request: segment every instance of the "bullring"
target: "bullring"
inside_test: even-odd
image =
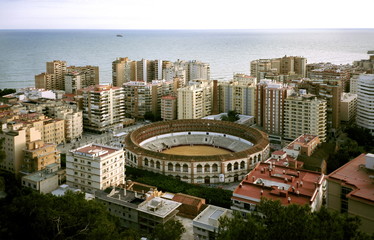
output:
[[[208,183],[231,182],[242,180],[249,171],[259,162],[266,159],[269,154],[269,143],[267,135],[263,132],[257,129],[234,123],[214,120],[192,119],[186,120],[177,120],[161,122],[157,122],[140,128],[127,135],[125,139],[126,157],[126,164],[135,167],[172,176],[183,181],[191,183]],[[197,156],[193,156],[186,154],[171,154],[163,153],[167,150],[180,146],[208,146],[216,148],[225,149],[227,153],[214,155],[202,154]]]

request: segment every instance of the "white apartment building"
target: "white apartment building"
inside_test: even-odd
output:
[[[193,219],[193,229],[194,239],[215,239],[218,231],[219,225],[219,219],[222,217],[227,217],[232,218],[233,216],[233,211],[229,209],[224,208],[212,205],[208,205],[208,207],[203,210],[198,216]]]
[[[80,90],[79,92],[83,97],[83,117],[84,129],[87,129],[89,131],[100,132],[104,132],[111,128],[116,127],[122,126],[123,122],[125,118],[125,108],[124,101],[125,101],[123,88],[119,87],[114,87],[110,85],[95,85]]]
[[[72,187],[78,188],[86,192],[93,193],[97,190],[103,190],[111,186],[116,186],[124,183],[125,178],[124,157],[124,150],[119,148],[96,144],[89,144],[69,151],[66,158],[66,180],[68,185]]]
[[[213,97],[213,81],[203,81],[199,82],[191,82],[191,85],[183,88],[178,88],[178,96],[177,100],[178,104],[178,119],[198,119],[207,116],[211,114]]]
[[[374,74],[361,74],[359,77],[357,87],[357,114],[356,121],[357,125],[364,128],[369,129],[373,136],[374,134],[374,78]]]
[[[301,135],[305,134],[316,135],[323,143],[326,139],[326,106],[327,104],[325,100],[317,99],[315,95],[308,94],[304,91],[300,91],[302,93],[289,96],[284,102],[284,128],[283,137],[287,140],[293,140]]]

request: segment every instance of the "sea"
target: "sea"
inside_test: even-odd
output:
[[[336,64],[351,64],[354,60],[368,59],[367,50],[374,50],[374,29],[286,29],[268,30],[0,30],[0,88],[21,88],[34,86],[34,76],[46,71],[46,61],[63,60],[69,65],[81,66],[88,65],[99,66],[100,72],[100,83],[111,83],[112,79],[111,63],[118,57],[128,57],[133,60],[147,59],[152,60],[158,59],[171,61],[182,60],[196,60],[209,63],[211,68],[211,79],[226,80],[231,79],[234,73],[250,74],[250,62],[255,59],[276,58],[286,56],[302,56],[307,58],[308,63],[329,62]]]

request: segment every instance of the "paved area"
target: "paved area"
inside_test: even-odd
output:
[[[191,219],[178,216],[174,217],[181,222],[186,230],[186,232],[182,234],[181,239],[182,240],[192,240],[194,239],[193,234],[193,227],[192,222],[193,220]]]

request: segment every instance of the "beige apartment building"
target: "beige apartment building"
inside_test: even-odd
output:
[[[44,142],[51,143],[60,144],[65,142],[65,121],[61,119],[45,119],[43,122],[43,131],[42,138]]]
[[[83,128],[89,131],[100,132],[104,132],[114,127],[121,127],[125,118],[125,110],[124,101],[125,101],[123,88],[119,87],[114,87],[110,85],[95,85],[79,90],[78,93],[82,96],[83,100]]]
[[[24,157],[22,165],[21,170],[23,174],[27,174],[42,170],[48,165],[55,163],[60,164],[60,152],[57,151],[57,144],[46,143],[41,140],[31,141],[26,143],[26,148],[22,151],[24,151]]]
[[[66,93],[69,94],[76,94],[77,90],[83,88],[84,85],[83,84],[85,80],[85,75],[82,73],[74,71],[75,72],[70,72],[66,74],[65,75],[65,86],[64,88]]]
[[[22,165],[24,161],[24,151],[26,148],[26,144],[33,141],[40,140],[41,136],[40,132],[33,127],[24,127],[22,123],[13,123],[3,124],[2,130],[0,133],[0,139],[4,139],[4,142],[1,147],[5,154],[5,159],[0,162],[0,169],[14,173],[16,176],[20,176],[20,172],[22,169]]]
[[[300,93],[291,95],[285,99],[284,104],[284,113],[283,136],[285,140],[289,140],[291,141],[304,134],[309,134],[318,136],[323,143],[326,139],[326,101],[318,99],[315,95],[307,94],[304,90]]]
[[[56,84],[57,86],[56,79],[56,75],[54,74],[50,74],[43,72],[45,73],[43,73],[36,75],[35,76],[35,87],[38,89],[47,89],[51,90],[52,89],[56,89]]]
[[[235,75],[233,81],[229,82],[220,82],[218,85],[219,112],[228,112],[234,110],[240,114],[252,116],[256,115],[255,114],[255,104],[256,80],[254,77],[239,75]]]
[[[67,70],[70,74],[72,72],[77,72],[82,75],[85,77],[82,77],[82,87],[86,87],[99,84],[99,68],[98,66],[94,66],[88,65],[86,66],[69,66],[68,65]]]
[[[54,61],[46,63],[46,72],[39,74],[35,76],[35,88],[41,88],[51,90],[64,90],[68,85],[68,92],[70,92],[74,89],[79,89],[79,87],[85,87],[97,84],[99,83],[99,68],[96,66],[81,66],[83,67],[71,66],[67,67],[66,61],[54,60]],[[74,73],[76,73],[79,75],[79,79],[73,77]],[[66,74],[68,76],[69,82],[65,83]],[[70,86],[70,84],[75,84],[75,86]],[[76,85],[78,82],[78,86]]]
[[[71,142],[73,140],[81,137],[83,133],[83,112],[78,110],[64,107],[59,107],[61,108],[57,108],[55,114],[58,119],[63,119],[65,124],[64,129],[65,127],[65,139],[67,142]]]
[[[161,112],[161,100],[162,96],[166,96],[174,93],[175,89],[173,81],[159,80],[154,80],[148,83],[143,81],[134,81],[128,82],[123,84],[124,93],[125,97],[125,110],[127,117],[139,119],[143,119],[147,113],[151,113],[155,116],[160,116]]]
[[[173,120],[177,119],[177,98],[178,97],[169,95],[167,96],[163,96],[161,99],[161,118],[165,121],[169,120]]]
[[[327,190],[327,207],[330,209],[353,216],[359,217],[361,221],[361,230],[369,234],[373,234],[374,232],[373,225],[374,227],[374,186],[372,177],[374,173],[374,154],[369,153],[367,154],[362,154],[328,175],[327,181],[328,185]]]
[[[284,104],[285,100],[294,90],[288,86],[282,83],[270,80],[265,79],[260,81],[257,85],[256,90],[256,113],[255,111],[257,125],[263,127],[266,132],[271,135],[281,136],[283,135],[284,121]]]
[[[340,107],[341,97],[343,90],[340,81],[330,80],[312,79],[314,80],[308,79],[304,79],[296,83],[297,89],[306,89],[308,93],[315,95],[319,98],[326,100],[327,104],[327,131],[333,133],[340,129]]]
[[[191,82],[189,86],[182,88],[178,88],[178,119],[198,119],[210,115],[212,110],[213,100],[213,81],[201,81],[199,82]]]
[[[137,75],[136,72],[136,62],[132,60],[131,60],[126,57],[127,58],[118,58],[114,61],[112,63],[112,78],[113,86],[120,87],[122,87],[123,84],[131,81],[135,81]]]
[[[258,79],[270,78],[276,80],[281,80],[284,78],[288,79],[289,78],[293,79],[302,78],[306,76],[306,67],[307,59],[303,57],[291,56],[285,56],[281,58],[265,59],[260,59],[251,61],[250,68],[251,72],[251,76],[255,77]]]
[[[355,120],[357,108],[357,94],[347,93],[342,93],[341,97],[340,108],[340,121],[350,123],[354,122]]]
[[[124,150],[119,148],[96,144],[89,144],[69,151],[66,158],[66,179],[69,186],[80,189],[86,192],[93,193],[97,190],[103,190],[111,186],[116,186],[124,183],[125,177],[125,169],[124,165],[125,163]]]

